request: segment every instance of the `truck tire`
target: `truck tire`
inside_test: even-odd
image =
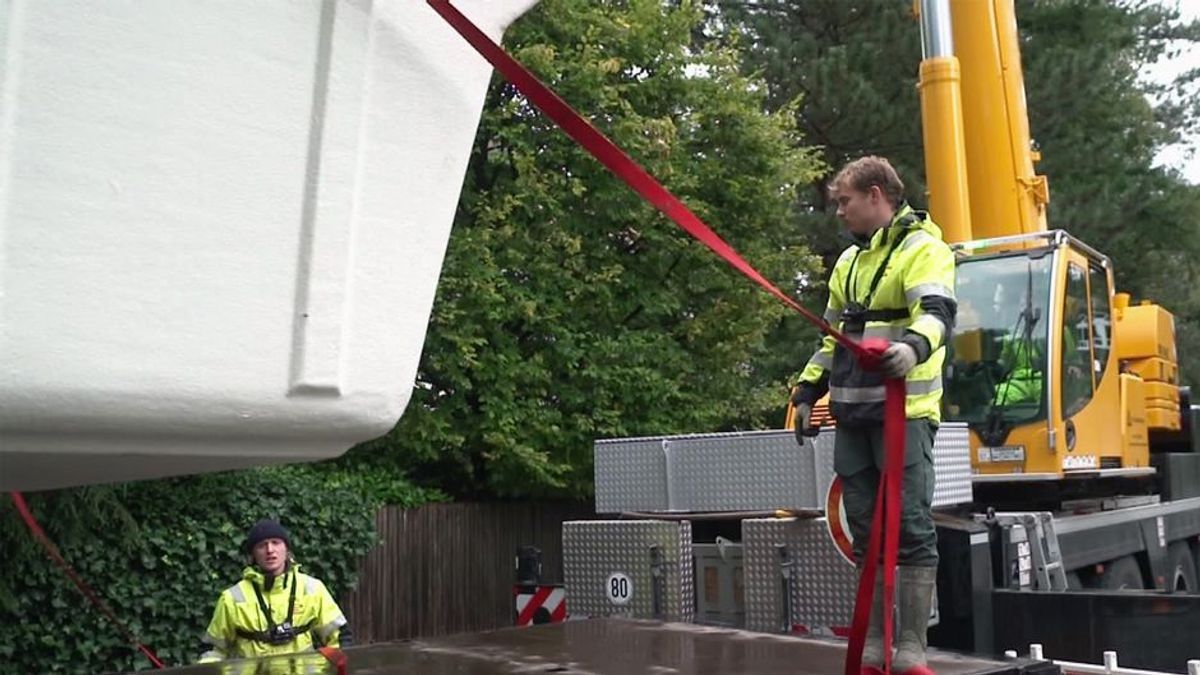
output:
[[[1100,587],[1109,590],[1145,590],[1145,584],[1139,564],[1133,556],[1125,556],[1109,563],[1100,578]]]
[[[1200,583],[1198,583],[1196,563],[1188,543],[1184,541],[1177,541],[1170,544],[1167,555],[1168,559],[1167,572],[1168,591],[1178,593],[1197,594],[1200,590]]]

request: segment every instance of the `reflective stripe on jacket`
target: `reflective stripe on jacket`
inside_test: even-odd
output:
[[[836,262],[829,281],[829,298],[824,317],[835,327],[856,339],[875,337],[908,343],[917,353],[918,363],[907,375],[906,415],[911,419],[926,418],[939,423],[946,340],[952,329],[957,306],[955,296],[955,261],[953,253],[943,241],[940,228],[923,212],[914,211],[906,203],[897,211],[890,225],[879,230],[868,240],[848,247]],[[856,359],[827,335],[801,373],[798,399],[811,404],[829,391],[831,412],[839,423],[856,424],[882,422],[884,391],[882,376],[862,370]],[[857,302],[869,313],[860,326],[847,325],[846,308]],[[882,266],[886,265],[872,293],[871,286]]]
[[[286,573],[275,579],[269,590],[264,588],[265,578],[256,568],[248,567],[244,570],[243,579],[221,593],[211,621],[202,640],[206,648],[199,659],[201,663],[233,658],[249,658],[312,651],[321,644],[338,648],[341,630],[347,624],[342,611],[321,581],[300,572],[298,564],[290,563]],[[295,587],[295,602],[290,624],[296,628],[309,627],[290,641],[282,644],[272,644],[247,636],[267,631],[270,625],[262,610],[255,592],[256,585],[260,590],[276,626],[286,622],[293,583]]]

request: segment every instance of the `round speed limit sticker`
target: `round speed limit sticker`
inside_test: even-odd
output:
[[[610,602],[617,605],[625,605],[630,601],[633,595],[633,584],[631,579],[623,573],[619,572],[615,572],[609,576],[605,584],[605,593]]]

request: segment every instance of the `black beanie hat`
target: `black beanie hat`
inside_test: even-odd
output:
[[[249,554],[257,544],[265,540],[274,538],[281,539],[285,542],[290,550],[291,546],[290,536],[287,530],[275,520],[269,519],[263,519],[254,524],[250,529],[243,544],[243,553]]]

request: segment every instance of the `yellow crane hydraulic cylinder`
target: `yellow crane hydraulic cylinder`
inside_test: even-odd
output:
[[[1046,207],[1049,197],[1046,177],[1036,175],[1033,166],[1038,154],[1032,149],[1020,56],[1014,0],[950,0],[955,53],[962,66],[962,110],[965,134],[971,141],[966,150],[967,174],[970,187],[971,226],[974,238],[988,238],[1046,231]]]
[[[930,211],[943,230],[944,240],[950,243],[969,241],[972,237],[972,232],[961,92],[961,71],[958,59],[954,55],[952,28],[949,13],[949,0],[923,0],[919,5],[922,33],[923,60],[920,66],[919,86],[923,129],[925,162]]]

